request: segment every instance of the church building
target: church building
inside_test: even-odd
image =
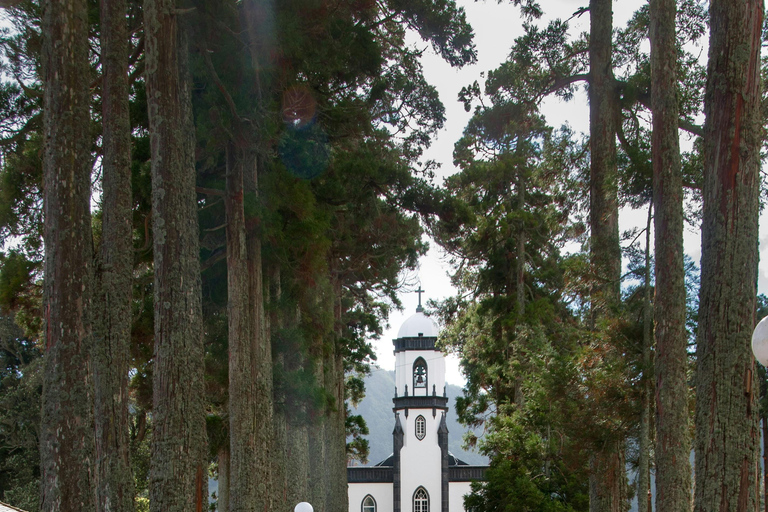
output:
[[[393,434],[393,454],[373,467],[348,467],[348,480],[349,512],[464,512],[463,497],[471,492],[470,483],[474,480],[482,480],[487,466],[471,466],[453,456],[448,450],[448,430],[446,422],[448,411],[445,376],[445,357],[436,346],[438,331],[436,325],[424,314],[420,302],[416,312],[403,323],[394,342],[394,351],[396,355]]]

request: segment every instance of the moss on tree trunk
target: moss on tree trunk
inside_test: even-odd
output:
[[[759,0],[714,1],[710,3],[710,42],[707,86],[705,100],[705,130],[701,278],[696,385],[697,407],[696,412],[695,511],[754,511],[759,503],[758,460],[760,442],[759,415],[756,400],[755,362],[750,349],[751,336],[754,325],[758,252],[758,207],[761,127],[760,104],[760,54],[764,4]]]
[[[43,2],[43,45],[42,62],[44,89],[44,152],[43,156],[45,271],[44,299],[45,361],[40,441],[41,471],[41,511],[73,510],[95,511],[94,475],[93,400],[90,351],[92,342],[91,309],[93,286],[91,220],[90,209],[90,115],[87,7],[84,0],[59,0]]]
[[[612,67],[612,0],[590,0],[590,39],[589,50],[590,72],[589,76],[590,130],[590,201],[591,259],[594,278],[591,294],[593,320],[596,326],[614,314],[620,300],[621,255],[618,227],[618,178],[615,141],[619,111]],[[622,512],[628,508],[627,487],[624,464],[624,438],[621,432],[605,432],[604,440],[596,446],[590,465],[590,512]]]
[[[194,142],[187,63],[186,37],[179,11],[173,0],[147,0],[144,4],[144,20],[146,47],[146,83],[150,130],[152,185],[152,209],[155,277],[154,282],[154,309],[155,349],[153,369],[153,431],[150,473],[150,507],[153,512],[180,512],[201,511],[207,508],[207,440],[205,432],[205,410],[201,291],[195,182]]]
[[[124,0],[111,1],[101,0],[101,56],[103,75],[102,101],[103,149],[102,174],[103,206],[101,248],[98,268],[94,326],[96,336],[94,350],[94,375],[97,465],[97,506],[100,511],[128,512],[134,510],[134,482],[129,460],[128,381],[130,358],[133,255],[132,235],[131,154],[131,134],[128,97],[129,91],[128,76],[129,38],[126,20],[127,4]]]
[[[685,276],[683,254],[683,194],[678,130],[677,83],[677,52],[675,26],[676,2],[672,0],[652,0],[650,5],[651,15],[651,55],[653,130],[652,138],[653,188],[655,219],[655,293],[654,308],[656,352],[655,362],[656,382],[656,510],[690,511],[691,482],[687,371],[688,367],[686,327]]]

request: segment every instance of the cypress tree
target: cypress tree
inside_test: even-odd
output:
[[[74,510],[93,511],[96,507],[94,490],[93,385],[91,374],[92,312],[93,277],[90,202],[91,165],[89,124],[90,118],[87,6],[84,0],[45,1],[42,6],[44,109],[44,144],[43,148],[45,273],[44,298],[44,329],[45,363],[40,440],[42,511]]]
[[[762,123],[760,108],[760,53],[763,22],[763,2],[756,0],[721,1],[710,2],[710,39],[708,73],[705,101],[704,163],[701,285],[697,344],[695,470],[695,511],[755,511],[758,501],[759,412],[756,401],[755,363],[750,346],[754,325],[757,273],[759,172]]]
[[[154,282],[154,301],[153,424],[150,475],[150,507],[153,512],[201,511],[207,504],[207,478],[203,367],[202,313],[194,155],[194,141],[187,61],[187,37],[183,20],[184,12],[174,0],[149,0],[144,3],[144,25],[146,45],[146,82],[151,151],[152,195],[152,227],[155,277]]]
[[[102,232],[100,254],[97,270],[97,300],[95,306],[94,377],[96,430],[97,500],[99,511],[127,512],[134,509],[134,483],[129,460],[129,442],[128,379],[130,363],[132,279],[133,267],[131,169],[131,131],[128,100],[129,90],[128,76],[129,38],[126,17],[128,3],[124,0],[101,0],[101,55],[103,82],[102,91],[102,115],[103,137]]]
[[[653,192],[655,215],[655,286],[654,309],[656,351],[655,358],[656,388],[656,510],[684,511],[690,509],[691,470],[689,461],[690,445],[688,430],[688,366],[685,299],[685,274],[683,256],[683,191],[678,129],[677,66],[677,50],[675,25],[676,5],[675,0],[653,0],[650,5],[651,22],[650,31],[653,128],[652,143],[653,165]]]

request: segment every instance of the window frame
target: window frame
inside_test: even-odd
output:
[[[413,512],[429,512],[430,508],[430,499],[428,491],[422,486],[419,486],[414,492],[412,500]],[[423,492],[423,497],[418,496],[420,492]],[[420,505],[417,508],[417,498]]]
[[[415,434],[416,438],[420,441],[426,438],[426,418],[422,415],[418,415],[415,419],[414,424],[415,430]],[[420,423],[422,428],[420,430]]]
[[[363,499],[361,503],[361,512],[377,512],[377,504],[375,498],[371,494],[367,494]],[[366,501],[370,500],[370,504],[366,506]]]
[[[422,389],[428,390],[428,366],[426,361],[423,357],[419,357],[414,361],[412,371],[413,383],[413,390],[414,396],[416,393],[416,389]],[[417,385],[417,368],[423,367],[424,371],[424,377],[422,385]]]

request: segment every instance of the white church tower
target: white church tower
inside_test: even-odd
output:
[[[419,304],[415,313],[403,323],[394,342],[396,359],[395,374],[396,385],[394,401],[395,423],[393,446],[394,450],[393,512],[449,512],[448,471],[448,432],[445,416],[448,409],[448,400],[445,390],[445,358],[436,346],[438,332],[436,326],[423,312],[421,305],[421,289],[419,289]]]
[[[470,493],[470,481],[483,479],[486,466],[469,466],[448,452],[448,431],[446,420],[448,409],[445,376],[446,363],[444,355],[436,346],[438,330],[434,322],[423,313],[420,297],[424,290],[419,289],[419,304],[415,313],[403,323],[393,344],[396,361],[395,371],[393,453],[389,458],[372,467],[348,467],[349,512],[463,512],[463,495]]]

